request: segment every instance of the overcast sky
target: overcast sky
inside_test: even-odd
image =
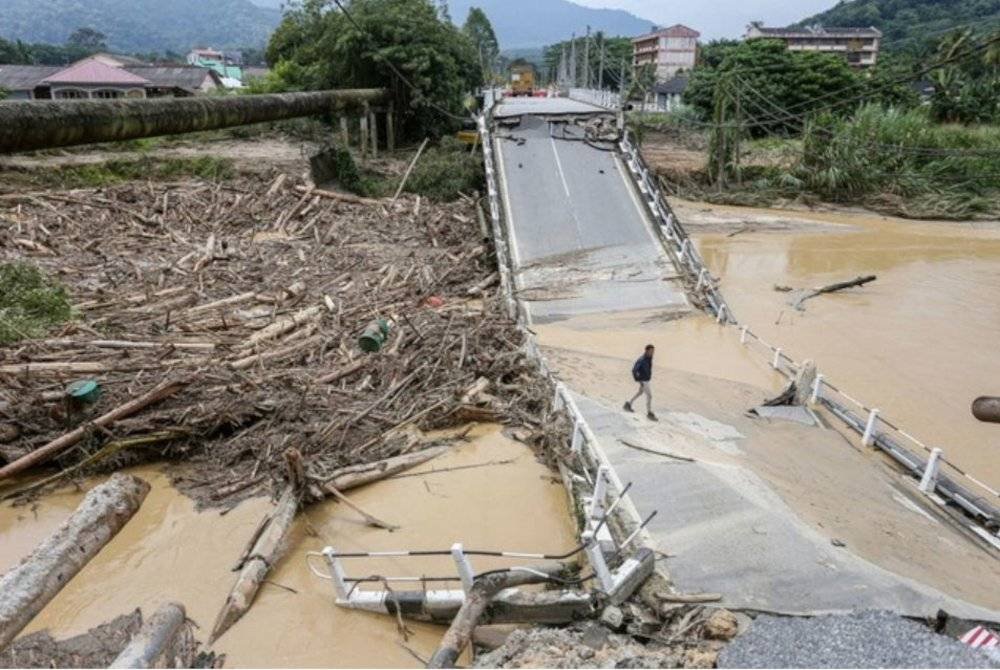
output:
[[[701,32],[704,39],[741,36],[749,22],[753,20],[762,20],[767,25],[785,26],[836,5],[836,0],[588,0],[573,0],[578,3],[587,6],[625,9],[641,17],[662,25],[684,24]]]

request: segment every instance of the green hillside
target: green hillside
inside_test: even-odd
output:
[[[978,32],[1000,27],[1000,0],[844,0],[829,10],[806,19],[799,24],[803,26],[818,23],[826,26],[847,27],[861,27],[874,26],[883,31],[888,48],[904,49],[921,46],[925,40],[935,38],[948,31],[957,28],[971,28]]]
[[[0,22],[0,38],[62,45],[74,30],[81,27],[93,28],[107,35],[107,48],[128,53],[173,50],[183,52],[196,45],[219,47],[263,46],[280,20],[280,11],[257,6],[248,0],[75,0],[3,0]]]

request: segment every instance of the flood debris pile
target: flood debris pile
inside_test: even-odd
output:
[[[448,204],[431,204],[418,197],[376,201],[320,190],[282,174],[273,180],[251,176],[228,182],[131,183],[104,189],[34,193],[0,198],[0,263],[27,259],[70,291],[74,319],[43,338],[27,338],[0,350],[0,443],[0,481],[28,467],[51,461],[63,476],[113,470],[141,459],[176,458],[192,465],[173,473],[180,487],[205,505],[220,505],[282,487],[287,472],[282,454],[294,446],[310,475],[322,479],[349,466],[404,454],[419,447],[423,430],[498,419],[525,427],[520,436],[537,447],[553,446],[564,432],[550,414],[549,395],[521,351],[522,334],[492,306],[497,280],[490,250],[470,197]]]
[[[698,605],[683,605],[663,609],[660,615],[634,601],[621,606],[606,609],[598,622],[593,621],[581,622],[562,628],[537,628],[516,630],[509,635],[501,646],[477,657],[475,667],[519,668],[525,667],[571,668],[715,668],[720,651],[749,624],[749,617],[722,609],[709,608]]]

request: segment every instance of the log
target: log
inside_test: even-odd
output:
[[[250,348],[261,342],[272,339],[301,325],[314,320],[321,316],[324,307],[316,305],[306,308],[277,321],[254,333],[241,346]]]
[[[311,189],[301,185],[295,187],[295,190],[301,193],[310,194],[324,198],[336,200],[353,204],[375,205],[380,204],[379,200],[343,193],[313,188]]]
[[[532,572],[522,571],[514,571],[489,574],[476,578],[465,600],[441,641],[437,650],[427,664],[427,668],[453,668],[458,658],[469,643],[474,630],[494,597],[503,590],[515,586],[540,583],[548,581],[548,576],[553,576],[559,572],[559,567],[545,566],[538,568],[532,568]]]
[[[388,477],[426,462],[446,452],[449,447],[433,447],[416,452],[386,459],[361,466],[350,466],[337,470],[323,482],[323,489],[328,485],[340,491],[344,491],[359,487]]]
[[[39,101],[31,105],[0,105],[0,152],[25,151],[99,142],[108,142],[217,129],[270,121],[319,115],[359,108],[368,102],[377,102],[385,98],[385,89],[355,89],[238,96],[203,96],[184,98],[164,98],[145,100],[121,100]]]
[[[158,608],[109,666],[109,668],[189,668],[194,660],[196,648],[191,628],[187,623],[185,608],[180,603],[168,602]]]
[[[981,421],[986,422],[1000,423],[1000,397],[981,396],[974,401],[972,406],[972,410],[974,417]]]
[[[798,298],[794,303],[794,307],[799,310],[803,309],[802,304],[807,300],[822,294],[830,293],[866,284],[876,280],[876,275],[859,276],[852,280],[830,284],[808,292]]]
[[[239,565],[240,573],[225,602],[215,622],[209,640],[210,645],[223,634],[248,610],[268,571],[280,558],[301,500],[304,482],[300,452],[291,448],[285,455],[289,470],[289,482],[274,508],[264,520],[255,535],[256,539],[248,548]]]
[[[44,607],[121,529],[140,507],[150,488],[148,483],[133,476],[119,473],[89,492],[72,515],[27,557],[0,578],[0,648],[9,643]]]
[[[240,573],[215,622],[209,642],[213,642],[226,632],[250,607],[254,598],[269,570],[279,559],[302,497],[304,477],[300,472],[301,458],[296,450],[291,450],[285,455],[289,460],[290,470],[296,473],[274,508],[257,527],[238,565]],[[376,481],[423,463],[444,452],[447,448],[439,447],[380,461],[363,466],[353,466],[335,471],[320,487],[326,494],[341,497],[343,491]]]
[[[91,422],[86,423],[7,465],[0,469],[0,479],[8,478],[29,468],[52,458],[79,442],[86,435],[91,424],[101,428],[106,428],[118,420],[132,415],[151,405],[172,395],[189,384],[192,379],[188,378],[183,380],[165,381],[140,397],[127,402],[110,411]]]

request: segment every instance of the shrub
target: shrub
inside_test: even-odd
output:
[[[42,336],[52,327],[68,321],[71,316],[71,306],[65,288],[32,265],[24,262],[0,263],[0,344],[8,344],[24,339]]]

